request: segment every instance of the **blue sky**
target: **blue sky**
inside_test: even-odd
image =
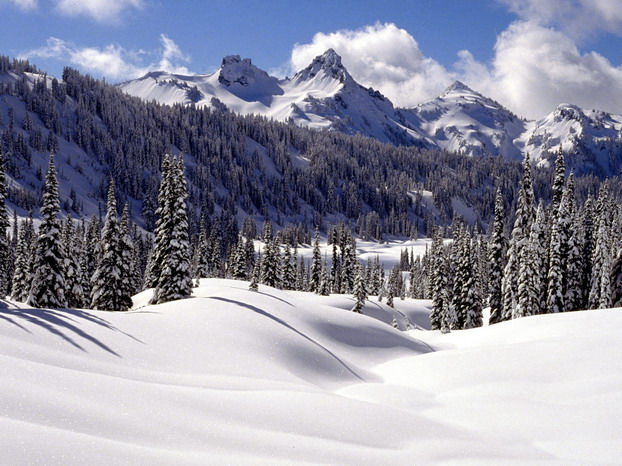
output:
[[[249,0],[226,1],[222,0],[0,0],[0,54],[26,57],[51,74],[60,75],[65,64],[113,82],[133,78],[153,68],[179,72],[214,72],[224,55],[235,54],[251,58],[257,66],[272,73],[289,74],[302,67],[329,45],[336,49],[357,81],[379,89],[399,105],[412,106],[437,94],[453,80],[460,79],[486,95],[492,96],[520,114],[535,117],[550,112],[556,103],[570,102],[622,113],[622,98],[610,98],[613,91],[622,91],[622,0],[343,0],[339,1]]]

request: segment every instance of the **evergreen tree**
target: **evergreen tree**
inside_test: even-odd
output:
[[[49,164],[46,176],[41,213],[42,218],[36,243],[36,250],[33,265],[34,272],[27,302],[34,307],[65,308],[67,304],[65,293],[66,286],[64,264],[65,258],[61,238],[60,223],[58,216],[60,209],[57,177],[54,162],[54,155],[50,154]]]
[[[33,242],[35,235],[32,218],[26,220],[22,220],[18,239],[16,255],[16,263],[12,283],[11,298],[17,301],[26,302],[30,288],[31,276],[31,263],[33,259]]]
[[[131,297],[138,291],[137,286],[139,282],[140,273],[135,272],[139,267],[139,262],[136,258],[135,251],[135,246],[130,235],[130,224],[129,205],[125,203],[119,226],[119,266],[121,279],[119,285],[119,292],[121,307],[126,307],[131,308],[133,304]]]
[[[276,243],[276,239],[272,239],[265,244],[264,255],[261,266],[261,283],[271,287],[279,287],[281,282],[279,245]]]
[[[610,237],[609,220],[610,214],[607,209],[608,199],[608,194],[605,188],[601,188],[601,192],[599,196],[597,209],[598,213],[598,223],[595,242],[591,260],[592,266],[588,307],[595,310],[608,301],[609,297],[610,259]],[[602,296],[603,290],[609,296]]]
[[[195,248],[193,260],[194,276],[196,278],[205,278],[209,277],[209,261],[210,263],[208,240],[205,225],[205,221],[201,217],[198,241]]]
[[[446,323],[454,320],[448,317],[451,312],[447,286],[446,261],[443,252],[443,243],[439,232],[435,232],[431,251],[432,259],[432,268],[433,272],[431,282],[432,309],[430,315],[431,330],[437,330],[442,328],[444,320]]]
[[[189,234],[188,229],[188,218],[186,202],[188,196],[182,157],[171,160],[171,186],[165,201],[166,208],[164,211],[169,217],[165,219],[165,225],[167,225],[169,242],[164,249],[165,253],[162,263],[163,267],[152,299],[150,304],[159,304],[174,300],[189,298],[192,293]]]
[[[548,236],[546,212],[541,202],[537,210],[536,218],[532,226],[529,241],[529,249],[531,256],[530,260],[532,270],[530,275],[532,279],[531,284],[533,288],[533,299],[531,303],[531,314],[542,314],[548,312],[547,303],[547,286],[548,264],[548,250],[550,243]]]
[[[506,261],[507,245],[507,240],[504,233],[505,228],[503,200],[500,190],[497,189],[494,216],[493,230],[489,248],[490,282],[489,304],[490,308],[490,316],[489,323],[494,324],[501,321],[503,312],[502,290],[503,274]]]
[[[244,239],[242,235],[243,234],[239,234],[237,243],[234,251],[230,260],[230,273],[232,278],[239,280],[247,280],[246,261],[246,251]]]
[[[534,217],[534,197],[531,173],[529,154],[525,156],[523,177],[519,193],[514,225],[512,232],[507,255],[507,259],[502,286],[503,302],[503,315],[502,320],[509,320],[512,316],[518,303],[518,292],[519,272],[521,268],[520,259],[526,256],[522,253],[522,248],[526,247]]]
[[[8,229],[10,225],[8,214],[6,207],[6,201],[8,194],[5,170],[5,164],[4,155],[0,143],[0,297],[5,297],[11,289],[12,269],[13,269],[12,262],[13,257],[8,234]]]
[[[367,288],[365,281],[365,276],[362,270],[362,268],[359,263],[357,266],[353,297],[355,300],[355,304],[351,311],[358,313],[362,313],[363,306],[368,297],[368,293]]]
[[[325,258],[323,266],[321,271],[320,278],[320,284],[317,294],[324,296],[328,296],[330,293],[330,278],[328,274],[327,258]]]
[[[158,195],[158,207],[156,211],[157,220],[154,233],[155,239],[145,279],[145,288],[155,288],[159,282],[164,266],[165,261],[170,253],[170,245],[173,226],[171,223],[174,215],[172,211],[173,187],[173,171],[172,166],[173,162],[172,157],[167,154],[164,157],[161,170],[162,178]]]
[[[87,300],[82,287],[84,280],[82,276],[83,271],[81,263],[82,254],[81,247],[81,242],[78,237],[75,229],[72,217],[68,214],[63,231],[63,246],[65,250],[65,265],[66,293],[67,305],[72,308],[82,308],[88,305]]]
[[[561,144],[560,143],[556,158],[554,179],[552,189],[553,194],[551,208],[553,222],[557,217],[558,212],[561,205],[564,192],[565,176],[565,162]]]
[[[284,249],[282,270],[283,276],[283,288],[286,290],[294,290],[296,286],[296,260],[292,261],[291,247],[287,242]]]
[[[133,305],[130,296],[127,292],[127,286],[123,283],[131,278],[127,274],[128,264],[123,264],[123,260],[131,260],[131,258],[122,257],[121,250],[121,232],[117,212],[114,181],[111,181],[109,186],[106,217],[104,227],[102,231],[100,245],[100,259],[92,278],[91,308],[110,311],[126,311]]]
[[[316,227],[314,240],[310,274],[309,287],[309,291],[317,293],[319,289],[321,281],[322,261],[319,243],[319,229]]]

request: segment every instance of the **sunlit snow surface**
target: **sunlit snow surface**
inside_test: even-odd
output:
[[[204,279],[192,299],[148,307],[149,291],[135,297],[137,309],[127,313],[67,310],[36,310],[6,302],[0,313],[0,464],[290,464],[300,462],[343,464],[591,464],[619,462],[622,457],[622,362],[622,309],[532,317],[480,329],[444,334],[421,330],[401,332],[386,324],[396,315],[403,326],[406,317],[415,323],[425,323],[429,301],[395,300],[398,312],[373,299],[366,304],[363,316],[348,312],[353,302],[349,296],[321,297],[306,293],[279,291],[263,286],[251,293],[246,282]]]

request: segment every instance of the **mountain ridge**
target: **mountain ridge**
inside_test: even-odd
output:
[[[560,146],[566,155],[569,168],[579,173],[595,172],[602,176],[619,174],[622,156],[622,116],[594,110],[587,111],[575,105],[562,104],[539,120],[528,120],[520,117],[506,107],[457,80],[437,97],[412,108],[399,108],[377,90],[359,85],[343,64],[340,56],[333,49],[329,49],[291,78],[278,79],[257,68],[248,58],[242,59],[236,55],[225,57],[219,70],[209,75],[186,76],[160,72],[156,75],[149,73],[141,78],[118,85],[123,91],[146,100],[153,100],[167,104],[179,103],[187,105],[215,106],[214,98],[238,114],[256,114],[310,128],[337,130],[347,134],[360,134],[396,145],[413,145],[450,151],[470,156],[500,156],[512,160],[520,160],[529,152],[537,165],[548,166]],[[214,85],[215,75],[220,87]],[[153,81],[159,79],[158,88]]]

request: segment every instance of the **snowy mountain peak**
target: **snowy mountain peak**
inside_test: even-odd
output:
[[[241,59],[240,55],[231,55],[223,58],[218,77],[218,81],[225,86],[230,86],[236,83],[242,86],[248,86],[253,84],[260,80],[271,79],[267,73],[252,64],[251,59],[247,58]]]
[[[456,80],[443,92],[443,94],[456,93],[466,93],[479,94],[469,87],[460,81]]]
[[[344,66],[343,66],[341,57],[331,48],[322,54],[314,58],[311,64],[303,70],[297,73],[294,79],[299,81],[312,79],[318,75],[323,74],[337,80],[342,83],[352,79]]]

